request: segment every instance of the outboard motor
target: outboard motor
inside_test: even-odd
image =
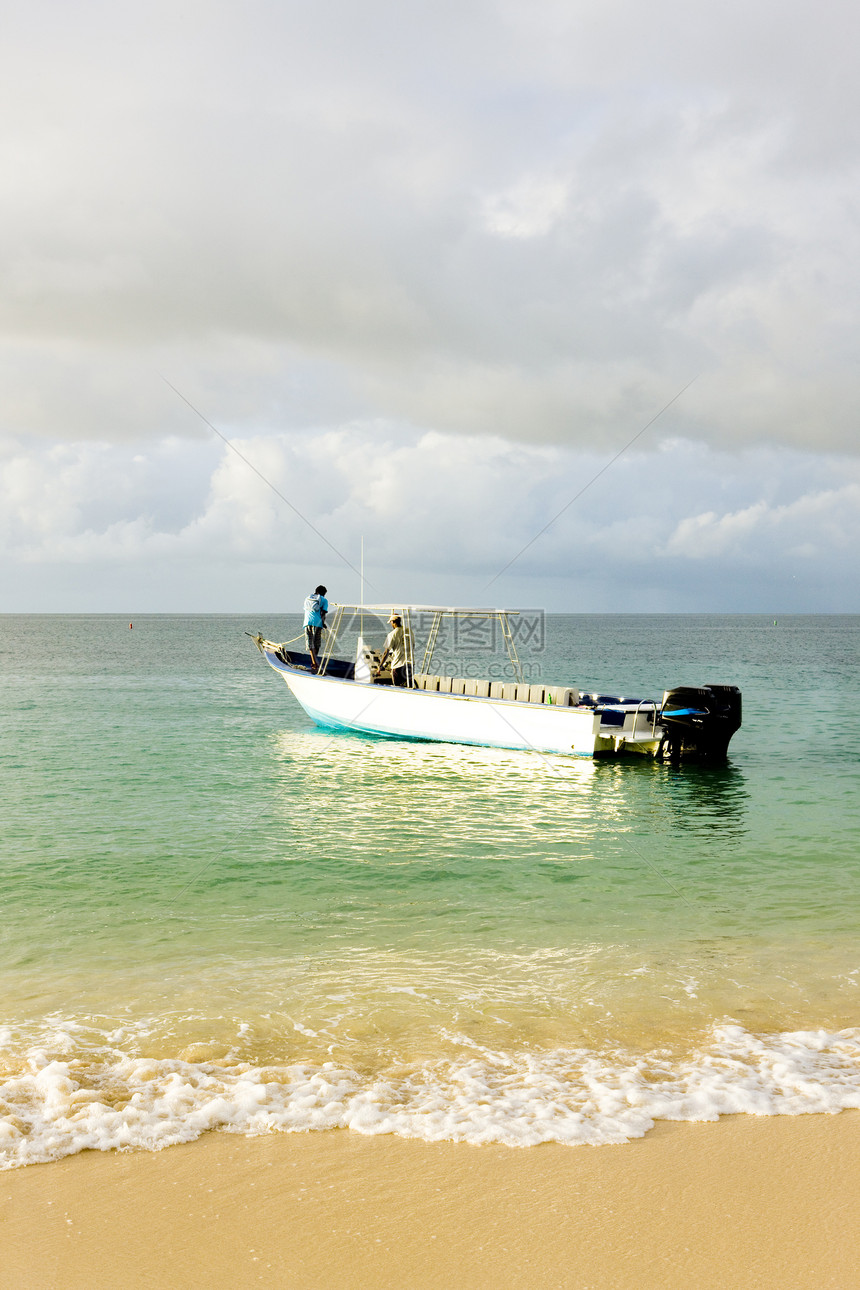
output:
[[[664,744],[670,760],[677,762],[683,757],[720,763],[726,759],[729,741],[742,722],[742,703],[740,690],[735,686],[715,684],[703,687],[679,687],[665,692],[659,719],[664,731]]]

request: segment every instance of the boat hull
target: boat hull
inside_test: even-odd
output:
[[[387,686],[361,684],[351,680],[319,676],[283,664],[272,652],[265,650],[268,663],[279,672],[306,713],[320,726],[399,738],[448,742],[588,757],[625,750],[654,754],[659,746],[661,729],[634,737],[617,732],[601,732],[601,715],[590,709],[526,703]]]

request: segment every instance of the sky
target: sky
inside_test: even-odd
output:
[[[0,612],[290,612],[319,581],[336,601],[356,601],[363,542],[367,600],[538,607],[565,612],[860,612],[860,469],[858,335],[860,316],[860,9],[845,2],[639,0],[314,0],[0,1]]]

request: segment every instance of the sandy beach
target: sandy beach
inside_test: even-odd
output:
[[[7,1173],[0,1182],[1,1284],[31,1287],[231,1287],[242,1282],[265,1286],[373,1288],[596,1287],[848,1287],[856,1284],[860,1254],[860,1115],[848,1111],[837,1116],[731,1117],[712,1124],[659,1124],[645,1138],[618,1146],[568,1148],[553,1144],[527,1149],[430,1143],[336,1131],[248,1138],[217,1133],[158,1153],[87,1153]]]

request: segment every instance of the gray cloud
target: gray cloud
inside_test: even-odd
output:
[[[695,12],[677,3],[584,5],[562,3],[303,5],[272,2],[244,5],[35,4],[12,14],[3,45],[0,246],[0,431],[104,441],[205,433],[156,379],[161,370],[225,429],[270,430],[376,416],[398,424],[519,441],[618,447],[694,374],[702,373],[666,431],[728,448],[758,442],[855,452],[858,381],[853,346],[858,320],[858,92],[850,51],[859,18],[848,6],[731,4]]]

